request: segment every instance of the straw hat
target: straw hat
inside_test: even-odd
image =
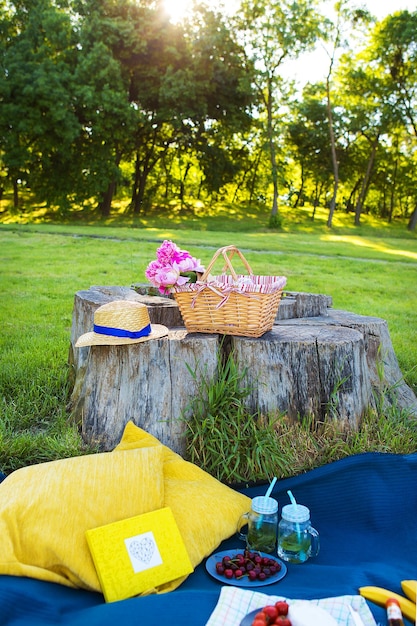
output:
[[[110,302],[98,308],[94,314],[94,324],[93,331],[82,335],[76,342],[75,347],[80,347],[94,345],[120,345],[140,343],[152,339],[157,339],[162,337],[168,335],[168,328],[162,325],[156,324],[151,325],[148,310],[145,304],[137,302],[124,300]]]

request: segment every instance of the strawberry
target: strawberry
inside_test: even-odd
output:
[[[274,625],[277,626],[292,626],[291,623],[287,616],[279,615],[275,620]]]
[[[262,609],[263,613],[267,615],[270,621],[271,622],[277,618],[279,614],[277,609],[276,606],[272,605],[267,605]]]
[[[275,604],[275,606],[278,612],[278,615],[285,616],[287,616],[289,607],[288,603],[285,601],[277,601]]]

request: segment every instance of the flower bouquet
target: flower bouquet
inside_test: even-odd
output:
[[[166,295],[174,292],[176,286],[182,286],[188,283],[195,283],[200,275],[204,273],[205,269],[197,259],[184,250],[181,250],[176,244],[169,240],[165,240],[157,250],[157,259],[149,263],[145,272],[145,276],[153,286],[157,287],[161,294]]]

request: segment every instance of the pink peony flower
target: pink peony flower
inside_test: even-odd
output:
[[[157,272],[161,269],[161,265],[158,261],[154,260],[148,264],[147,268],[145,271],[145,275],[148,280],[152,283],[154,282],[154,279]]]
[[[149,263],[145,271],[145,276],[163,295],[172,292],[175,285],[183,285],[190,281],[195,282],[197,277],[197,273],[204,273],[205,270],[200,261],[193,257],[186,251],[179,248],[176,244],[169,240],[165,240],[161,246],[157,249],[157,259]]]
[[[204,268],[201,264],[200,261],[193,257],[189,256],[189,257],[185,258],[178,262],[178,266],[181,272],[188,272],[193,271],[201,273],[204,273]]]
[[[180,249],[176,244],[169,240],[164,240],[163,244],[157,249],[157,260],[163,265],[168,265],[174,262],[178,262],[185,258],[190,257],[189,253]]]
[[[163,293],[169,293],[170,289],[176,284],[179,278],[179,272],[173,268],[169,266],[165,266],[160,268],[155,274],[154,279],[154,283],[159,289]]]

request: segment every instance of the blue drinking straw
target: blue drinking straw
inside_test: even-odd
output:
[[[287,490],[287,493],[290,499],[291,503],[295,506],[297,506],[297,504],[296,500],[294,496],[290,490]]]
[[[291,503],[294,507],[297,507],[297,503],[295,498],[291,491],[292,490],[287,490],[287,493],[290,499]],[[301,536],[299,523],[297,521],[296,523],[296,527],[297,537],[300,542],[300,536]]]
[[[277,480],[277,477],[274,477],[270,484],[264,497],[268,498],[270,495]],[[258,520],[256,524],[256,527],[258,531],[261,528],[263,520],[263,516],[261,515]]]
[[[265,495],[265,497],[269,497],[277,480],[277,477],[274,477],[270,484],[270,485]]]

